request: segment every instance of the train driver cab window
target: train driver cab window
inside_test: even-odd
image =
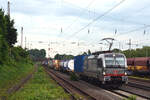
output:
[[[102,59],[100,59],[102,58],[98,59],[98,67],[103,67]]]

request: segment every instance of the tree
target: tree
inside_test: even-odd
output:
[[[134,50],[133,49],[131,50],[127,50],[121,52],[125,54],[127,58],[136,57],[150,57],[150,47],[146,46],[142,47],[144,48],[138,48]]]
[[[61,60],[69,60],[74,58],[74,56],[73,55],[69,55],[63,54],[64,55],[56,54],[54,57],[54,59]]]
[[[88,55],[91,55],[91,51],[89,49],[88,51]]]
[[[5,62],[3,61],[7,61],[8,59],[8,45],[6,41],[6,31],[7,33],[6,28],[6,22],[5,18],[4,13],[1,8],[0,11],[0,62],[1,64]]]
[[[112,50],[113,52],[117,53],[121,52],[121,50],[116,48]]]
[[[87,52],[83,52],[82,56],[83,55],[87,55]]]
[[[12,54],[13,60],[14,58],[17,62],[18,61],[28,58],[29,54],[26,50],[21,47],[12,47]]]
[[[17,41],[17,29],[14,28],[14,20],[11,20],[9,16],[7,15],[5,15],[6,23],[6,27],[7,25],[6,30],[7,28],[6,41],[7,41],[9,46],[12,47],[13,47],[13,46]]]
[[[42,53],[40,54],[41,56],[41,58],[45,58],[46,57],[46,53],[45,49],[42,49],[38,52]]]
[[[33,60],[40,60],[45,58],[46,54],[46,53],[45,49],[37,50],[39,49],[32,49],[28,51],[28,52],[30,56]]]
[[[58,54],[57,53],[54,57],[54,59],[60,59],[60,55]]]

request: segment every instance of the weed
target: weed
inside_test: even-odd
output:
[[[125,99],[122,100],[136,100],[136,96],[135,95],[131,95],[129,98]]]
[[[9,96],[8,100],[70,100],[70,95],[64,92],[63,88],[59,86],[56,82],[51,79],[50,78],[44,71],[43,67],[39,67],[37,72],[36,72],[31,80],[26,84],[25,84],[23,88],[18,91],[13,95]]]

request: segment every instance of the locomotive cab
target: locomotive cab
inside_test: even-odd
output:
[[[119,84],[123,83],[127,83],[128,79],[126,71],[127,69],[126,57],[123,54],[119,53],[108,53],[104,54],[100,54],[98,57],[98,67],[100,72],[99,79],[103,84],[112,83],[117,83],[115,84],[119,83]]]

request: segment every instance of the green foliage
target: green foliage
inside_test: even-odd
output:
[[[70,73],[70,80],[74,81],[78,81],[79,80],[79,76],[78,78],[77,75],[74,73]]]
[[[33,71],[33,67],[34,68],[32,63],[26,63],[22,61],[23,62],[19,62],[13,61],[15,62],[7,65],[6,64],[4,65],[0,65],[0,96],[4,96],[5,95],[6,97],[7,93],[6,94],[7,90],[19,82],[20,82],[21,79],[27,75],[32,71]]]
[[[62,88],[63,87],[58,86],[56,82],[51,79],[50,78],[44,71],[43,67],[39,67],[38,70],[38,72],[36,72],[31,80],[26,84],[25,84],[23,88],[18,91],[13,95],[8,98],[8,100],[70,100],[69,94],[66,94]]]
[[[142,47],[144,48],[138,48],[134,50],[130,50],[132,51],[128,50],[123,51],[121,52],[125,54],[127,58],[138,57],[150,57],[150,47],[146,46]]]
[[[91,55],[91,51],[89,49],[88,51],[88,55]]]
[[[4,62],[8,60],[8,45],[6,39],[6,33],[7,35],[6,26],[6,20],[4,16],[4,11],[3,13],[2,9],[0,9],[0,64],[4,64]]]
[[[132,95],[128,98],[123,100],[136,100],[136,96],[135,95]]]
[[[19,82],[21,78],[28,74],[33,68],[33,66],[29,58],[28,53],[28,52],[20,47],[14,47],[12,46],[16,43],[17,37],[17,31],[14,27],[14,21],[10,19],[11,18],[6,15],[5,15],[3,10],[1,8],[0,11],[0,96],[4,95],[8,89],[9,88],[13,85],[14,85],[18,82]]]
[[[11,51],[11,55],[13,58],[14,59],[17,61],[23,60],[28,58],[29,55],[27,51],[20,47],[12,47]]]
[[[30,56],[34,61],[37,60],[44,59],[46,55],[46,53],[45,49],[37,50],[39,49],[32,49],[28,51],[28,52]]]
[[[117,53],[121,52],[121,50],[116,48],[112,50],[113,52]]]
[[[1,8],[0,11],[0,64],[6,64],[11,63],[9,62],[13,60],[11,59],[16,57],[18,62],[18,59],[23,59],[27,58],[27,54],[26,54],[25,50],[24,50],[19,47],[13,47],[13,46],[17,41],[17,29],[14,28],[14,20],[11,20],[9,16],[8,15],[4,15],[4,12]]]
[[[84,51],[82,55],[87,55],[86,51],[85,53]]]
[[[17,29],[14,28],[14,20],[11,20],[9,16],[7,15],[5,15],[6,23],[7,34],[6,35],[6,40],[9,46],[12,47],[13,47],[13,46],[17,41]]]
[[[67,60],[75,58],[74,57],[73,55],[69,55],[63,54],[64,55],[56,54],[54,58],[54,59],[63,60]]]
[[[4,36],[5,38],[6,32],[6,21],[3,10],[1,8],[0,10],[0,35]]]

